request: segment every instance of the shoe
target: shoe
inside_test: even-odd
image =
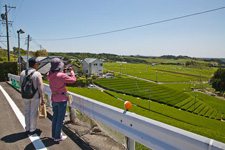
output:
[[[37,133],[41,133],[43,131],[39,129],[36,129],[35,131],[28,133],[32,135]]]
[[[55,142],[57,142],[66,140],[67,136],[61,136],[61,138],[59,139],[54,139]]]

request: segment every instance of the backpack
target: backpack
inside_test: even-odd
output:
[[[26,75],[22,83],[21,91],[22,95],[22,98],[28,99],[32,99],[34,96],[38,88],[36,90],[34,87],[32,78],[31,78],[33,74],[35,71],[31,72],[28,76],[27,73],[28,75],[28,70],[26,70],[25,75]]]

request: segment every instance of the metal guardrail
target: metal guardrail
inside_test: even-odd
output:
[[[201,136],[175,127],[141,116],[134,113],[128,112],[106,104],[97,101],[74,93],[68,92],[73,96],[73,100],[71,106],[83,113],[94,119],[99,121],[117,131],[123,134],[129,138],[128,149],[135,149],[135,141],[136,141],[152,149],[163,150],[225,150],[225,144],[206,137]],[[44,84],[45,92],[50,98],[51,92],[48,84]],[[18,81],[19,77],[15,75],[9,74],[8,76],[10,80],[13,79]]]

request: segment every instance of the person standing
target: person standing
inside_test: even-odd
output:
[[[20,77],[20,85],[21,89],[22,97],[24,97],[23,92],[25,88],[26,88],[24,83],[22,82],[24,81],[26,77],[30,75],[32,77],[30,77],[32,81],[34,89],[34,95],[31,97],[33,98],[23,98],[24,103],[25,107],[25,129],[27,134],[41,133],[41,130],[36,128],[37,126],[38,110],[40,105],[40,101],[44,102],[44,88],[41,74],[40,73],[36,71],[39,66],[40,62],[34,57],[33,57],[29,59],[29,67],[28,69],[21,72]]]
[[[52,139],[56,142],[62,141],[66,139],[67,137],[68,136],[63,136],[61,132],[62,131],[63,121],[65,117],[66,110],[67,104],[68,99],[66,95],[67,90],[65,86],[66,86],[66,83],[74,83],[76,80],[74,72],[71,68],[65,69],[68,70],[70,72],[71,76],[71,77],[65,74],[65,70],[64,72],[59,71],[63,68],[64,65],[62,61],[58,58],[53,58],[51,61],[51,67],[49,73],[47,74],[48,80],[49,78],[49,83],[52,94],[51,98],[52,102],[53,113],[52,126]]]

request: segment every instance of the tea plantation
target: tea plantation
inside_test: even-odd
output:
[[[132,102],[135,104],[142,107],[147,109],[149,105],[146,105],[147,101],[150,97],[150,100],[161,103],[192,113],[213,119],[215,119],[220,120],[225,118],[225,109],[221,106],[225,106],[225,101],[219,100],[215,101],[217,102],[207,100],[203,100],[200,96],[194,96],[197,94],[192,92],[190,93],[186,93],[182,91],[177,90],[161,85],[133,78],[114,78],[112,79],[100,79],[94,80],[94,83],[106,89],[120,93],[124,93],[125,94],[130,95],[144,99],[143,101],[138,101]]]
[[[216,70],[216,68],[201,68],[203,69],[185,67],[180,65],[181,66],[171,65],[155,65],[155,66],[143,64],[130,64],[110,63],[106,63],[105,65],[104,63],[104,68],[117,72],[118,72],[135,76],[142,78],[148,79],[153,81],[162,82],[181,82],[200,81],[208,81],[209,79]]]

